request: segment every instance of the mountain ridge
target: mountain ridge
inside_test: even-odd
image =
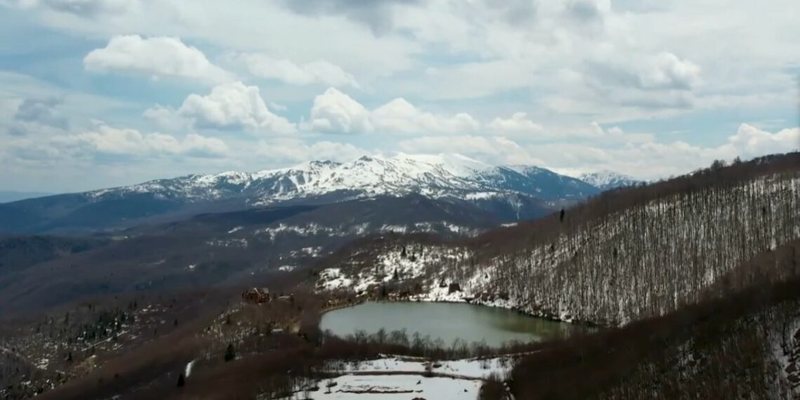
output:
[[[362,191],[365,197],[369,196],[415,192],[431,197],[443,197],[454,191],[501,191],[508,190],[524,192],[531,194],[545,192],[511,186],[496,185],[500,182],[507,182],[522,177],[534,179],[538,176],[558,177],[567,184],[575,188],[576,193],[569,193],[569,197],[584,197],[598,191],[578,179],[559,174],[545,168],[529,165],[491,165],[457,154],[415,155],[401,153],[392,157],[372,156],[363,156],[348,162],[338,162],[327,160],[314,160],[282,168],[261,170],[253,172],[227,171],[215,174],[192,174],[173,178],[152,180],[138,184],[83,192],[93,197],[100,197],[123,191],[160,193],[202,199],[225,197],[225,190],[256,193],[262,197],[261,205],[302,197],[311,197],[345,190]]]
[[[610,190],[625,187],[636,186],[647,182],[639,180],[627,175],[608,170],[603,170],[595,172],[580,174],[577,178],[602,190]]]
[[[479,204],[484,208],[499,209],[520,208],[535,204],[537,215],[542,206],[555,209],[573,204],[600,193],[600,189],[577,179],[534,166],[493,166],[458,154],[424,155],[400,154],[391,157],[363,156],[350,162],[310,161],[290,167],[246,173],[234,171],[203,175],[194,174],[175,178],[154,180],[134,185],[77,193],[52,196],[0,205],[0,232],[44,232],[64,230],[102,230],[133,226],[143,221],[167,215],[183,215],[271,206],[313,204],[325,204],[384,196],[421,195],[434,200],[456,199]],[[519,209],[517,213],[521,218],[532,213]]]

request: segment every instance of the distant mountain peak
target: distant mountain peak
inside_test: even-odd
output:
[[[393,155],[366,155],[345,163],[323,160],[310,161],[289,167],[251,172],[230,171],[205,175],[190,175],[169,179],[158,179],[135,185],[100,190],[64,197],[64,207],[58,208],[57,199],[53,199],[53,213],[86,212],[96,209],[113,217],[130,224],[136,218],[198,210],[235,209],[278,205],[325,204],[383,197],[419,196],[448,203],[467,202],[486,205],[490,203],[515,209],[518,215],[527,215],[523,204],[539,204],[535,207],[558,207],[597,194],[600,190],[591,184],[538,167],[530,166],[509,167],[493,165],[458,154],[412,154],[401,153]],[[22,221],[18,225],[38,223],[34,215],[29,223]]]
[[[252,173],[232,171],[207,175],[192,175],[171,179],[155,180],[132,186],[88,192],[89,197],[119,196],[125,193],[150,193],[159,198],[176,199],[192,202],[239,198],[255,205],[273,204],[285,201],[313,198],[338,194],[346,199],[380,196],[401,196],[415,193],[431,198],[460,197],[468,193],[482,193],[482,195],[518,194],[535,197],[544,201],[578,200],[596,193],[597,189],[578,180],[535,166],[496,166],[459,154],[448,153],[436,154],[416,154],[398,153],[394,155],[364,155],[352,161],[343,163],[327,160],[308,161],[291,167],[258,171]]]
[[[581,174],[578,178],[579,179],[603,190],[609,190],[624,187],[635,186],[643,182],[627,175],[608,170],[602,170],[597,172]]]

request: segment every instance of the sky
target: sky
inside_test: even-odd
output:
[[[204,0],[0,0],[0,190],[67,192],[131,184],[152,179],[232,170],[251,171],[288,166],[311,160],[347,161],[366,155],[459,153],[491,164],[532,164],[571,174],[610,170],[646,180],[686,173],[720,159],[747,158],[796,150],[800,144],[800,7],[796,0],[757,2],[710,0],[240,0],[227,2]]]

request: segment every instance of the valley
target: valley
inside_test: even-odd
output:
[[[800,30],[798,0],[764,2],[592,0],[239,0],[0,0],[0,400],[800,400]]]
[[[796,312],[800,286],[800,154],[792,153],[700,170],[674,179],[599,192],[556,192],[556,197],[481,205],[467,195],[373,194],[326,202],[301,196],[290,203],[195,214],[80,234],[24,234],[25,229],[0,239],[0,309],[3,313],[0,394],[9,399],[138,398],[384,399],[417,397],[449,399],[641,398],[646,392],[667,399],[689,392],[708,398],[729,398],[767,392],[771,398],[790,399],[799,394],[800,320]],[[396,170],[386,167],[381,176],[392,176]],[[459,171],[455,166],[438,166],[440,170]],[[565,190],[575,184],[564,177]]]

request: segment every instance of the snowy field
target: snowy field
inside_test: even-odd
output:
[[[379,359],[363,361],[356,363],[329,363],[330,370],[352,373],[364,374],[369,373],[404,372],[421,374],[426,371],[426,367],[430,367],[430,371],[434,374],[475,379],[486,379],[491,373],[501,376],[513,367],[513,360],[509,357],[478,359],[468,359],[430,362],[425,360],[406,357],[388,357]]]
[[[476,399],[483,382],[490,374],[495,373],[501,377],[513,367],[513,360],[509,357],[482,359],[469,359],[434,362],[413,358],[388,357],[354,363],[348,362],[333,362],[328,365],[331,370],[340,371],[342,375],[334,378],[317,381],[317,390],[300,390],[284,400],[312,399],[321,400],[345,399],[368,400],[385,400],[422,398],[427,400]]]
[[[416,398],[423,398],[429,400],[452,400],[477,399],[482,382],[478,380],[457,379],[446,377],[425,377],[418,375],[345,375],[329,380],[321,381],[318,391],[298,392],[285,400],[305,399],[326,400],[410,400]],[[335,386],[326,387],[331,384]]]

